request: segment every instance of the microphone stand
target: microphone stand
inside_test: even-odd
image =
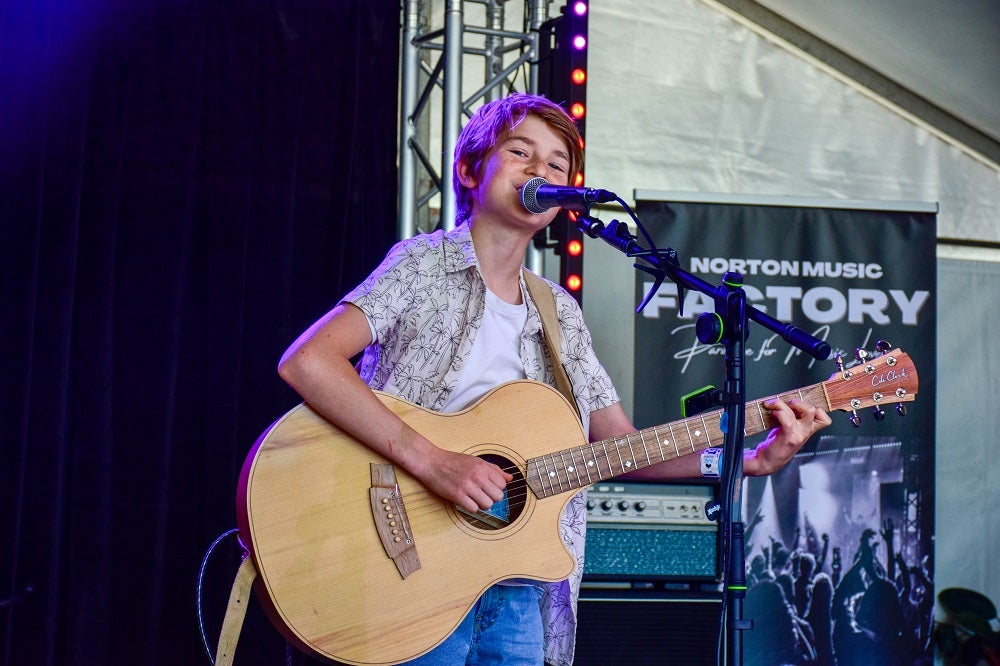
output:
[[[721,286],[712,285],[680,267],[676,252],[672,249],[643,248],[625,224],[614,219],[609,225],[589,215],[589,210],[577,217],[577,224],[582,232],[593,238],[600,238],[628,256],[640,259],[649,265],[634,264],[635,268],[654,276],[656,282],[637,309],[641,311],[657,291],[665,278],[669,278],[678,285],[678,301],[683,312],[684,289],[695,290],[712,297],[716,311],[702,313],[696,321],[696,335],[703,344],[723,343],[725,350],[725,384],[717,400],[724,408],[720,429],[724,432],[724,448],[719,499],[722,511],[718,511],[722,533],[722,570],[725,578],[723,604],[727,639],[726,663],[735,666],[743,663],[742,631],[753,629],[753,620],[745,620],[742,615],[747,588],[741,501],[742,495],[744,427],[746,406],[745,349],[749,320],[755,321],[777,334],[789,343],[820,360],[830,355],[830,345],[793,326],[783,323],[748,305],[741,275],[734,272],[725,273]]]

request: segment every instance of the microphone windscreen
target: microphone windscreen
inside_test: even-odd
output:
[[[537,200],[537,192],[540,187],[548,183],[547,179],[540,177],[534,177],[527,181],[522,187],[520,194],[520,200],[525,209],[532,213],[537,214],[544,213],[547,209],[539,204]]]

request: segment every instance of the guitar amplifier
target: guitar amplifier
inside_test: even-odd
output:
[[[696,581],[720,580],[717,524],[705,517],[705,505],[715,499],[715,486],[702,484],[690,485],[606,482],[588,487],[587,516],[587,534],[583,580],[673,580]]]

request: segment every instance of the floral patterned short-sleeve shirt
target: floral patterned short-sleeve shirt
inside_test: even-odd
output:
[[[484,316],[486,289],[467,224],[448,232],[439,231],[405,240],[394,246],[378,268],[342,300],[354,304],[367,316],[377,340],[366,349],[358,366],[361,377],[374,389],[383,390],[430,409],[442,409],[455,387],[463,364],[468,357]],[[547,662],[567,666],[573,661],[576,623],[576,607],[583,564],[586,521],[584,492],[570,500],[560,522],[562,538],[578,562],[569,580],[545,586],[542,603]],[[549,282],[555,298],[561,333],[560,357],[569,377],[586,431],[590,413],[620,401],[609,377],[595,355],[579,304],[561,288]],[[520,355],[527,379],[556,385],[551,362],[546,352],[539,314],[521,278],[521,291],[529,312],[520,340]]]

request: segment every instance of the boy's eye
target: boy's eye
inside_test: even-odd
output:
[[[563,165],[558,163],[551,163],[550,162],[549,167],[553,169],[561,172],[565,172],[567,168]]]

